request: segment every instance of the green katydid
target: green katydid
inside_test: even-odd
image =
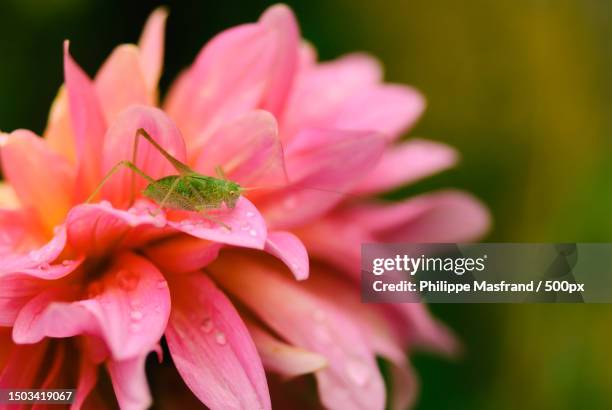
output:
[[[245,188],[235,182],[228,180],[220,167],[215,167],[218,178],[200,174],[174,157],[157,143],[142,127],[135,132],[132,161],[124,160],[113,166],[87,200],[87,204],[97,195],[108,180],[123,167],[130,169],[133,173],[130,206],[133,202],[135,187],[135,173],[146,180],[148,184],[142,193],[146,197],[154,201],[161,209],[166,208],[203,213],[204,217],[227,228],[225,224],[206,214],[210,210],[220,209],[224,205],[230,209],[234,208],[239,198],[243,192],[274,187],[257,187]],[[179,175],[170,175],[155,180],[135,165],[140,136],[145,138],[160,154],[164,156],[177,171]],[[342,195],[349,195],[330,190],[318,188],[305,188]]]
[[[124,166],[148,181],[148,185],[144,188],[143,195],[157,203],[160,209],[165,208],[199,212],[203,214],[207,211],[221,208],[224,203],[227,208],[234,208],[238,199],[244,190],[238,183],[228,180],[220,167],[215,168],[219,178],[199,174],[188,166],[174,157],[163,148],[143,129],[139,128],[136,132],[134,142],[132,161],[125,160],[118,163],[109,171],[86,201],[87,204],[96,196],[107,181]],[[170,175],[155,180],[135,165],[140,136],[145,138],[160,154],[164,156],[177,171],[179,175]],[[131,204],[133,200],[135,183],[134,174],[132,177]],[[209,219],[215,222],[219,222],[205,215]]]

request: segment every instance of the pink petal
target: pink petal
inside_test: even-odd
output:
[[[50,149],[44,141],[31,132],[24,130],[18,130],[7,136],[6,141],[2,144],[1,157],[5,177],[15,191],[23,207],[35,210],[44,226],[49,230],[62,222],[72,203],[73,190],[75,185],[75,173],[73,168],[67,160]]]
[[[80,257],[75,260],[71,260],[67,259],[60,262],[62,263],[53,264],[43,263],[34,268],[24,268],[16,269],[13,273],[21,276],[22,277],[26,276],[46,280],[53,280],[63,278],[76,270],[84,260],[84,257]]]
[[[260,106],[276,115],[280,115],[283,110],[296,74],[298,60],[298,56],[300,37],[299,29],[294,15],[290,8],[283,4],[278,4],[268,8],[264,13],[260,19],[261,24],[274,31],[276,38],[276,52],[271,68],[270,79],[267,91]]]
[[[92,256],[103,255],[111,248],[122,247],[133,247],[167,235],[174,230],[166,228],[165,214],[157,207],[147,202],[143,201],[136,203],[134,207],[126,211],[113,208],[107,201],[99,204],[85,204],[74,207],[68,215],[66,221],[68,240],[72,247],[78,251]]]
[[[27,269],[31,269],[48,265],[56,259],[62,252],[66,244],[67,237],[66,228],[62,225],[55,230],[53,238],[46,244],[39,248],[33,249],[27,253],[23,254],[17,253],[10,253],[3,255],[0,261],[0,277],[11,273],[20,272]],[[44,276],[46,274],[40,273]]]
[[[117,257],[112,266],[98,282],[94,282],[89,287],[89,299],[67,302],[75,297],[74,290],[70,288],[53,289],[43,293],[32,300],[21,310],[13,328],[13,338],[18,343],[35,343],[45,337],[69,337],[81,334],[96,335],[105,340],[114,360],[122,361],[148,353],[160,339],[166,326],[170,310],[170,297],[168,287],[166,282],[155,266],[142,257],[129,253],[124,253]]]
[[[204,144],[202,153],[196,161],[195,169],[206,175],[215,175],[215,167],[220,166],[227,175],[229,179],[238,183],[247,188],[253,184],[264,185],[277,185],[286,183],[287,179],[285,168],[283,150],[278,134],[276,121],[272,115],[265,111],[257,110],[248,112],[222,127]]]
[[[368,243],[375,242],[372,236],[358,224],[348,223],[343,219],[339,219],[330,217],[319,219],[316,223],[312,223],[300,228],[295,231],[298,236],[306,247],[309,254],[312,258],[319,259],[328,263],[346,272],[353,278],[358,281],[361,263],[361,243]]]
[[[260,102],[269,77],[275,50],[274,44],[276,40],[274,33],[259,24],[248,24],[229,29],[214,37],[202,50],[184,78],[171,90],[167,101],[166,110],[177,122],[185,134],[189,152],[196,155],[204,142],[223,124],[243,113],[257,107]]]
[[[396,138],[413,125],[423,112],[425,108],[425,101],[421,94],[412,88],[400,85],[377,85],[361,90],[345,102],[334,117],[333,126],[343,129],[362,130],[374,130],[382,132],[390,139]]]
[[[482,236],[488,230],[490,223],[489,212],[482,203],[469,194],[458,191],[447,190],[423,195],[406,200],[400,203],[388,205],[368,205],[357,207],[345,213],[343,217],[375,232],[377,238],[382,241],[389,242],[464,242],[474,240]]]
[[[78,382],[73,403],[70,410],[77,410],[81,409],[85,401],[97,383],[97,366],[84,354],[82,353],[80,362],[78,378]]]
[[[227,253],[208,268],[219,282],[250,309],[254,311],[269,327],[294,345],[320,354],[327,358],[329,367],[316,373],[321,399],[325,407],[335,409],[384,409],[385,393],[383,381],[376,364],[374,355],[357,326],[345,315],[325,299],[307,291],[300,285],[285,276],[272,264],[266,263],[264,259],[247,258],[237,253]]]
[[[127,44],[118,46],[103,64],[95,78],[95,88],[107,122],[111,125],[119,113],[131,105],[137,104],[146,105],[152,105],[154,101],[141,68],[139,49],[134,45]]]
[[[4,182],[0,182],[0,209],[6,210],[7,209],[15,209],[19,208],[19,201],[16,194],[14,190],[11,186]]]
[[[179,221],[169,221],[168,225],[191,236],[216,242],[243,247],[259,249],[264,249],[267,236],[267,229],[265,221],[255,206],[244,197],[240,197],[234,209],[222,209],[216,213],[210,212],[208,217],[192,212]],[[214,221],[206,218],[214,217]]]
[[[102,146],[106,125],[103,114],[94,86],[88,77],[74,61],[68,51],[69,44],[67,40],[64,44],[64,71],[65,81],[68,97],[72,129],[74,133],[76,146],[78,170],[76,189],[76,196],[77,200],[85,199],[101,179],[100,170]]]
[[[35,296],[44,289],[44,281],[32,278],[25,277],[18,275],[0,276],[0,326],[12,326],[19,312],[24,305]]]
[[[68,97],[66,87],[62,86],[59,90],[52,104],[48,120],[43,137],[47,142],[50,148],[68,160],[71,164],[75,164],[77,160],[75,142],[75,138],[71,123],[69,108]]]
[[[345,101],[362,90],[378,83],[382,76],[382,70],[379,63],[370,56],[358,54],[352,54],[331,62],[319,64],[313,67],[308,67],[300,72],[288,103],[288,108],[283,117],[281,134],[284,138],[291,139],[296,133],[305,128],[331,126]]]
[[[166,336],[169,348],[174,362],[184,381],[199,399],[207,406],[212,409],[245,408],[271,408],[270,399],[264,371],[253,342],[238,313],[223,293],[204,274],[176,276],[171,284],[173,295],[173,308]]]
[[[137,357],[121,361],[108,361],[107,366],[111,379],[116,398],[120,408],[123,410],[137,410],[149,408],[152,402],[145,371],[145,362],[147,354],[146,353]]]
[[[252,322],[247,322],[248,328],[266,370],[280,374],[282,376],[289,378],[311,373],[321,370],[328,366],[327,358],[319,354],[287,344],[279,340],[261,327]]]
[[[424,140],[414,139],[405,143],[401,143],[386,150],[381,159],[375,167],[359,185],[355,191],[361,194],[379,193],[399,186],[408,184],[442,171],[455,165],[458,159],[458,154],[454,149],[444,144]]]
[[[265,247],[265,251],[277,257],[287,265],[297,280],[304,280],[308,278],[309,274],[309,262],[308,253],[304,245],[297,236],[289,232],[279,231],[268,233]]]
[[[168,14],[167,8],[159,7],[149,16],[144,28],[138,44],[140,51],[140,59],[142,71],[151,94],[154,95],[162,71],[164,50],[164,33],[166,21]]]
[[[45,341],[36,345],[22,346],[11,343],[7,346],[3,346],[9,353],[3,367],[0,370],[0,388],[5,389],[26,389],[31,388],[36,385],[38,378],[43,367],[43,361],[48,349],[48,345]]]
[[[432,351],[450,356],[455,356],[461,351],[462,347],[453,333],[447,326],[432,317],[427,308],[424,304],[416,303],[399,304],[385,305],[384,309],[391,313],[391,317],[395,320],[396,327],[400,332],[405,342],[413,346],[419,347],[424,350]]]
[[[162,271],[168,273],[184,273],[197,271],[203,268],[217,258],[220,249],[222,245],[218,243],[209,241],[186,235],[179,235],[181,236],[172,237],[147,247],[144,251],[148,258]]]
[[[321,130],[306,130],[297,136],[287,157],[288,174],[292,182],[288,187],[266,196],[261,205],[268,223],[279,229],[305,224],[331,209],[340,202],[347,198],[346,194],[367,172],[378,160],[383,151],[385,143],[378,133],[359,131]]]
[[[163,148],[179,161],[184,162],[186,158],[185,144],[179,130],[165,113],[157,108],[140,106],[132,106],[121,113],[109,129],[105,137],[103,156],[103,169],[104,175],[122,160],[132,161],[135,135],[138,129],[143,128]],[[122,169],[114,175],[104,187],[103,196],[117,206],[121,207],[129,204],[132,176],[136,178],[136,191],[134,195],[139,195],[141,190],[147,185],[147,181],[128,169]],[[143,138],[140,138],[137,157],[135,163],[144,173],[155,179],[165,176],[178,174],[178,172],[161,153]]]

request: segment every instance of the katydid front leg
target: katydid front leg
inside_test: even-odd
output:
[[[93,198],[99,193],[102,188],[115,173],[122,167],[126,167],[139,175],[145,179],[150,183],[156,183],[155,179],[149,176],[141,170],[132,162],[124,160],[116,164],[107,174],[96,188],[92,194],[88,197],[85,203],[90,203]]]

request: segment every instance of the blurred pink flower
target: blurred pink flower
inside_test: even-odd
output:
[[[65,84],[54,103],[43,139],[24,129],[0,136],[2,167],[8,184],[0,183],[0,327],[0,388],[78,388],[75,408],[105,405],[97,367],[105,365],[121,409],[146,408],[152,403],[143,363],[152,350],[162,354],[158,341],[164,336],[177,371],[196,397],[209,408],[271,408],[270,384],[273,402],[286,403],[286,389],[275,389],[276,378],[267,383],[264,368],[285,378],[314,373],[323,406],[335,409],[383,409],[386,403],[384,384],[375,359],[379,355],[393,362],[391,407],[402,408],[410,403],[417,388],[404,351],[416,346],[452,353],[456,347],[453,337],[418,304],[365,306],[359,302],[359,254],[362,241],[458,241],[475,239],[488,228],[488,213],[478,201],[463,192],[445,191],[388,204],[366,198],[448,168],[457,161],[455,150],[441,144],[419,140],[397,142],[398,137],[414,123],[425,107],[419,92],[404,86],[383,84],[378,62],[367,55],[350,55],[329,63],[317,63],[313,50],[302,41],[292,12],[283,5],[269,8],[258,22],[235,27],[214,37],[172,87],[161,111],[157,106],[157,85],[162,65],[165,12],[159,9],[150,17],[138,46],[124,44],[113,51],[92,82],[64,49]],[[221,165],[229,178],[247,187],[263,187],[242,197],[235,208],[217,216],[231,229],[186,212],[170,211],[150,214],[155,205],[141,198],[129,209],[130,173],[122,170],[104,187],[100,204],[82,204],[107,171],[120,160],[130,159],[134,134],[137,128],[144,128],[169,152],[202,173],[213,175],[215,166]],[[155,179],[176,172],[150,145],[141,142],[136,163]],[[173,393],[160,391],[155,394],[167,398]]]

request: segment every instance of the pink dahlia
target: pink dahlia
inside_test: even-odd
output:
[[[157,84],[162,66],[165,11],[158,10],[151,15],[138,45],[123,45],[114,50],[92,82],[64,48],[65,83],[54,102],[43,139],[24,129],[0,136],[2,166],[6,181],[0,189],[0,388],[78,388],[73,408],[107,406],[141,410],[153,404],[145,372],[145,358],[154,350],[162,361],[173,363],[165,384],[154,391],[163,406],[176,408],[178,396],[163,390],[180,376],[200,402],[212,409],[298,407],[299,390],[308,386],[306,375],[315,375],[321,403],[331,409],[405,408],[413,397],[416,386],[404,351],[419,346],[450,353],[456,348],[453,337],[418,304],[365,306],[359,302],[359,250],[364,241],[463,241],[477,238],[488,226],[488,214],[479,202],[463,192],[443,191],[389,204],[373,200],[371,196],[454,165],[457,153],[442,144],[418,140],[396,142],[425,109],[422,96],[411,88],[383,83],[379,62],[364,54],[348,55],[332,62],[318,63],[311,47],[302,41],[292,12],[283,5],[268,9],[258,22],[231,28],[212,39],[172,87],[166,100],[158,109]],[[220,165],[229,179],[249,188],[232,208],[216,210],[214,223],[205,214],[160,208],[141,195],[133,203],[130,198],[145,188],[147,182],[138,178],[134,192],[130,170],[122,170],[111,178],[93,203],[84,203],[105,175],[118,162],[131,159],[135,132],[142,127],[170,154],[202,174],[213,175]],[[140,142],[135,164],[154,179],[177,173],[151,144]],[[376,356],[390,360],[391,397],[387,398]],[[110,379],[116,400],[104,394]]]

